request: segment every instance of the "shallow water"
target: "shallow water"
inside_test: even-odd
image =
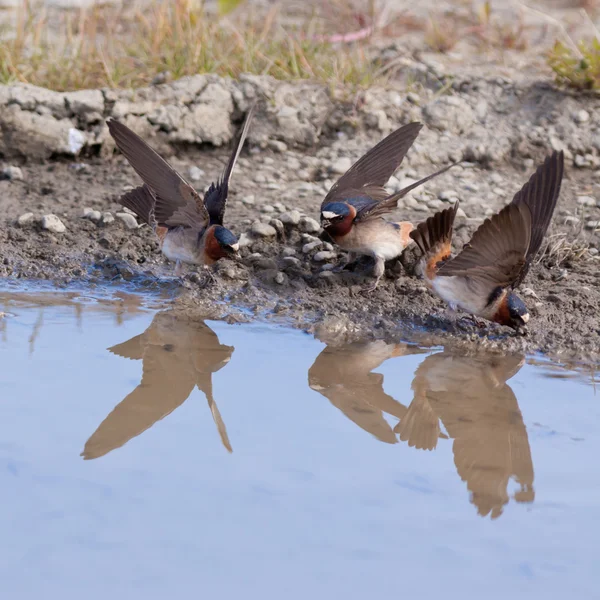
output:
[[[442,350],[379,342],[332,348],[298,331],[257,324],[194,323],[151,308],[140,297],[122,293],[95,299],[88,294],[6,294],[0,295],[0,354],[3,368],[0,377],[0,481],[4,506],[0,516],[0,573],[4,598],[19,599],[46,597],[99,599],[114,598],[362,598],[389,595],[456,598],[595,597],[597,584],[597,540],[600,533],[599,404],[591,374],[564,371],[543,360],[519,356],[466,358]]]

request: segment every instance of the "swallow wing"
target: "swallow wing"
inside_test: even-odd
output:
[[[438,276],[460,276],[469,278],[475,286],[482,288],[482,294],[487,290],[491,291],[498,286],[507,287],[517,281],[526,265],[526,258],[531,238],[531,213],[525,204],[509,204],[490,219],[486,219],[474,234],[471,240],[456,257],[442,264],[438,270]]]
[[[240,130],[233,152],[225,169],[221,177],[216,184],[212,183],[206,192],[204,198],[204,204],[209,215],[210,223],[222,225],[225,211],[228,194],[228,188],[232,173],[248,133],[251,122],[254,115],[256,104],[253,104],[248,111],[244,122]]]
[[[523,204],[527,206],[531,214],[531,240],[526,258],[526,265],[522,272],[519,280],[515,283],[515,287],[520,284],[527,272],[532,261],[539,250],[552,218],[560,191],[564,169],[564,153],[562,151],[552,153],[536,171],[529,180],[514,197],[512,201],[513,204]]]
[[[119,203],[132,211],[144,222],[154,228],[156,227],[155,208],[156,199],[150,188],[144,184],[124,194],[120,199]]]
[[[208,222],[208,214],[201,197],[188,182],[142,139],[125,125],[115,120],[108,120],[109,131],[119,149],[139,176],[152,191],[156,198],[155,209],[156,220],[161,224],[189,226],[188,221],[190,215],[195,219],[194,226],[197,227]],[[187,208],[185,212],[187,216],[181,223],[176,221],[169,224],[169,220],[183,207]]]
[[[453,163],[414,183],[391,195],[388,194],[386,190],[382,188],[385,195],[383,198],[371,203],[368,207],[363,208],[357,215],[356,220],[363,220],[371,218],[376,218],[388,214],[398,207],[398,201],[411,191],[432,179],[447,171],[458,163]]]
[[[370,150],[353,165],[332,187],[326,196],[321,206],[322,208],[329,203],[345,199],[344,191],[361,189],[366,186],[374,186],[382,188],[399,167],[409,149],[415,141],[422,127],[422,123],[414,122],[402,127],[392,133]]]

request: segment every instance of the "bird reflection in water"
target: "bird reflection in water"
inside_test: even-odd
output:
[[[429,355],[417,368],[412,384],[413,400],[406,408],[383,391],[383,374],[371,373],[388,359],[416,352],[412,347],[378,341],[365,344],[352,344],[340,347],[326,347],[317,358],[309,371],[309,386],[327,398],[351,420],[381,441],[395,443],[400,440],[417,449],[434,450],[440,438],[451,438],[456,471],[466,483],[473,503],[481,516],[499,517],[509,500],[508,482],[513,477],[519,487],[513,497],[518,502],[532,502],[534,498],[534,471],[526,428],[514,393],[506,382],[518,372],[525,362],[521,355],[500,355],[480,353],[475,357],[444,351]],[[397,418],[398,422],[392,430],[384,414]]]
[[[123,401],[118,404],[86,442],[82,455],[86,459],[94,459],[122,446],[134,437],[139,435],[184,403],[196,386],[205,394],[222,442],[228,452],[232,451],[225,425],[213,397],[212,374],[221,369],[230,361],[234,348],[220,344],[218,337],[203,321],[193,320],[169,311],[164,311],[156,314],[151,324],[145,332],[109,349],[113,354],[133,360],[143,360],[143,373],[141,382]]]

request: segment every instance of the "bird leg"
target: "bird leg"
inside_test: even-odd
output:
[[[373,276],[375,277],[375,281],[371,284],[367,286],[362,289],[362,293],[370,293],[376,289],[380,280],[384,274],[385,270],[385,260],[379,256],[375,256],[375,264],[373,270]]]

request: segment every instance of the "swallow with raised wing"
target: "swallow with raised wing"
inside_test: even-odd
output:
[[[459,308],[477,318],[481,318],[517,329],[521,328],[529,321],[530,315],[524,303],[513,291],[522,283],[541,245],[550,223],[560,191],[564,167],[564,156],[562,152],[554,152],[541,165],[506,207],[490,218],[486,219],[456,257],[451,258],[451,246],[453,227],[458,205],[439,212],[419,225],[410,234],[422,253],[416,270],[424,277],[428,286],[454,310]]]
[[[445,350],[427,357],[417,368],[412,384],[414,396],[406,414],[393,430],[407,441],[422,440],[425,432],[433,448],[436,444],[440,420],[451,439],[456,469],[471,494],[471,500],[481,516],[491,515],[492,519],[499,517],[509,500],[508,487],[511,477],[519,486],[513,497],[518,502],[532,502],[534,498],[534,470],[527,431],[517,400],[507,381],[516,375],[525,363],[523,355],[504,355],[481,353],[471,356]]]
[[[151,427],[183,404],[196,387],[203,392],[206,398],[221,440],[227,451],[232,451],[226,428],[213,396],[212,375],[229,363],[234,348],[220,343],[216,333],[202,321],[189,319],[168,311],[163,311],[156,314],[151,324],[143,333],[108,349],[111,353],[132,360],[142,360],[143,372],[140,384],[115,407],[86,442],[82,455],[86,459],[98,458],[125,444]]]
[[[355,256],[365,255],[373,257],[375,261],[373,272],[376,281],[363,291],[374,291],[384,273],[385,261],[398,257],[410,242],[409,234],[414,228],[411,222],[393,222],[383,218],[397,207],[398,201],[412,190],[454,166],[450,165],[390,195],[384,186],[399,167],[423,126],[419,122],[413,122],[402,127],[391,134],[370,150],[351,167],[331,188],[321,205],[321,224],[325,231],[341,249],[349,251],[351,261]]]
[[[125,194],[120,200],[121,204],[131,210],[144,222],[151,226],[157,234],[162,252],[169,259],[176,262],[178,274],[183,263],[209,266],[221,258],[234,256],[240,247],[237,238],[223,223],[231,176],[247,135],[254,112],[255,104],[249,110],[237,138],[233,151],[220,179],[209,186],[203,197],[173,168],[136,134],[123,124],[114,120],[108,121],[108,128],[119,149],[142,180],[144,184]]]

